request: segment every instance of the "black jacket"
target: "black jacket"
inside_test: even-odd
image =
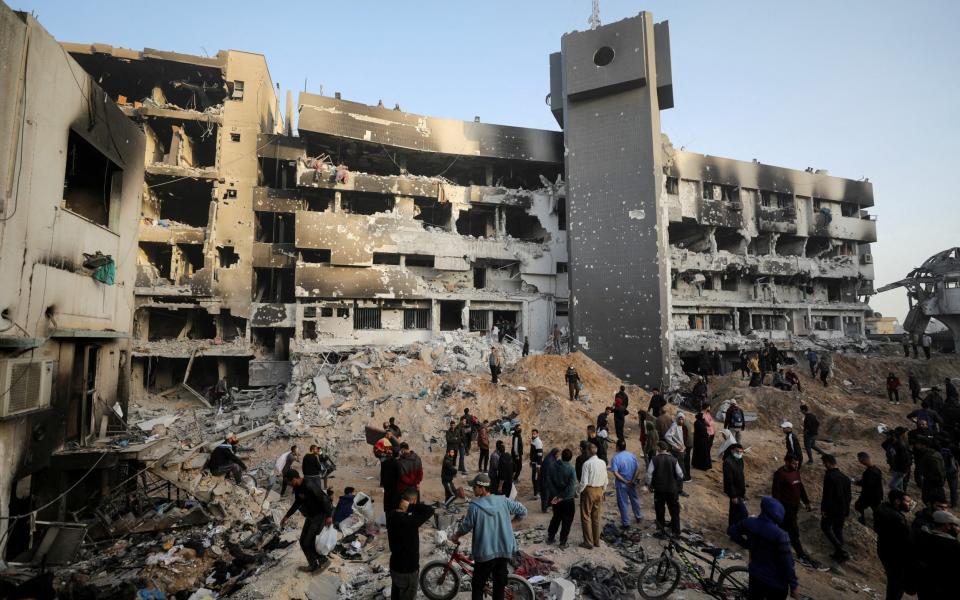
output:
[[[433,516],[435,510],[427,505],[418,503],[409,506],[407,513],[398,510],[390,511],[386,516],[386,521],[389,547],[391,553],[389,567],[391,571],[399,573],[415,573],[419,568],[420,551],[419,546],[419,528]]]
[[[501,455],[498,464],[497,480],[500,482],[512,482],[514,478],[514,461],[512,455],[506,452]]]
[[[861,490],[859,502],[865,506],[876,506],[883,502],[884,496],[884,486],[882,473],[878,467],[872,465],[865,469],[860,481]]]
[[[298,509],[304,517],[332,517],[333,507],[330,499],[324,491],[321,484],[315,479],[304,479],[300,485],[294,488],[294,501],[284,518],[288,518]]]
[[[659,417],[662,413],[663,409],[666,405],[666,401],[663,396],[664,395],[658,393],[652,396],[648,406],[648,412],[652,414],[654,418],[655,417]]]
[[[453,457],[445,456],[442,463],[441,476],[441,482],[452,482],[457,473],[457,466]]]
[[[745,497],[746,491],[743,461],[735,458],[729,453],[727,457],[723,462],[723,488],[724,494],[731,498],[741,498]]]
[[[212,471],[219,468],[224,467],[232,463],[239,465],[241,469],[246,470],[246,465],[234,452],[232,445],[228,443],[222,443],[213,450],[207,462],[207,468]]]
[[[380,487],[391,494],[397,490],[399,482],[399,467],[397,459],[391,457],[382,461],[380,467]]]
[[[836,518],[849,516],[851,497],[851,480],[837,468],[827,469],[824,475],[821,505],[821,510],[826,516]]]
[[[318,455],[311,453],[307,453],[303,458],[301,464],[304,476],[307,477],[319,475],[321,469]]]
[[[807,412],[804,417],[803,422],[803,434],[806,436],[818,436],[820,423],[817,417],[811,413]]]
[[[874,528],[877,534],[877,549],[878,557],[884,562],[903,562],[913,555],[911,532],[904,513],[897,510],[888,502],[882,502],[874,513]]]
[[[512,438],[511,453],[515,460],[522,460],[524,452],[524,447],[522,435],[519,431],[514,431]]]
[[[955,538],[927,530],[921,530],[916,539],[917,555],[921,565],[918,581],[918,586],[921,597],[944,599],[956,596],[955,570],[960,563],[960,542]]]
[[[796,457],[800,465],[802,465],[804,461],[803,456],[803,449],[795,433],[791,431],[790,433],[785,435],[785,448],[787,453],[792,454]]]

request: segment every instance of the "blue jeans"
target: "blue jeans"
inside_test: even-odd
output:
[[[903,491],[905,488],[905,478],[907,474],[903,472],[891,471],[890,475],[890,479],[888,487],[889,490],[899,490]]]
[[[466,471],[465,464],[465,460],[466,448],[464,444],[460,444],[458,449],[459,459],[459,463],[458,470],[463,473],[467,472]]]
[[[623,525],[629,525],[629,514],[628,510],[632,505],[633,515],[638,521],[642,519],[642,514],[638,494],[635,486],[624,484],[618,480],[616,483],[616,492],[618,507]]]

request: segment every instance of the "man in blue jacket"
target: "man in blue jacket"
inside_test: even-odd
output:
[[[482,600],[487,581],[492,576],[492,600],[503,600],[508,576],[507,565],[516,550],[516,543],[511,522],[526,516],[527,510],[523,505],[503,495],[490,495],[490,478],[486,473],[480,473],[470,482],[475,498],[469,505],[467,515],[451,538],[452,543],[458,543],[460,538],[467,533],[472,532],[472,555],[474,562],[474,570],[472,580],[472,600]]]
[[[728,530],[728,535],[735,541],[749,550],[749,599],[754,600],[784,600],[788,596],[797,597],[798,580],[795,573],[789,535],[779,527],[785,513],[783,505],[774,498],[766,496],[761,499],[761,514],[756,517],[749,517],[731,526]]]

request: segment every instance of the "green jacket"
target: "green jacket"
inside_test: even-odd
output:
[[[576,494],[577,481],[574,469],[570,462],[560,460],[554,463],[549,473],[550,480],[549,484],[555,495],[563,499],[575,498]]]
[[[459,447],[461,440],[461,435],[459,429],[455,426],[453,430],[450,429],[446,430],[445,435],[446,443],[448,448],[455,448]]]

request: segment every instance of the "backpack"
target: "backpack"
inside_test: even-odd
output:
[[[740,428],[744,426],[744,416],[742,410],[739,409],[739,407],[734,407],[731,409],[731,426]]]

